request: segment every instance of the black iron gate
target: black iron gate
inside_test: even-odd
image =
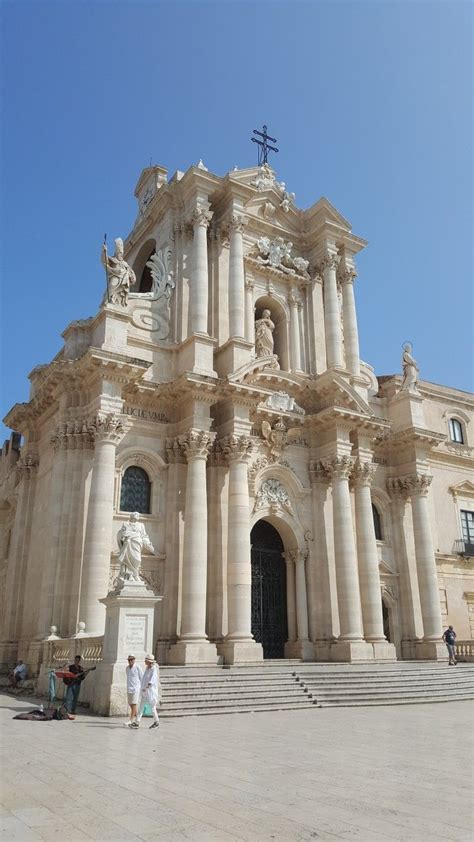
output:
[[[259,521],[251,532],[252,606],[251,631],[256,641],[262,643],[264,659],[284,658],[284,645],[287,640],[286,571],[284,560],[282,556],[283,545],[277,531],[265,521]]]

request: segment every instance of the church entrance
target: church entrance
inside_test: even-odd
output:
[[[286,590],[286,567],[282,554],[284,550],[282,541],[276,529],[265,521],[261,520],[252,528],[251,537],[252,607],[251,622],[251,631],[256,641],[262,644],[264,659],[284,658],[284,647],[288,637]]]
[[[388,642],[393,642],[392,640],[390,624],[390,612],[389,608],[384,600],[382,599],[383,628],[384,634]]]

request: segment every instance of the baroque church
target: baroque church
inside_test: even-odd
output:
[[[474,628],[474,448],[473,395],[421,380],[411,346],[404,346],[402,374],[377,377],[370,365],[360,359],[356,305],[356,259],[367,242],[353,233],[349,222],[324,197],[304,211],[268,164],[215,176],[202,162],[170,177],[162,165],[144,168],[135,191],[139,211],[128,239],[115,241],[115,255],[101,252],[108,287],[97,314],[70,324],[62,333],[64,344],[54,360],[32,369],[29,400],[10,409],[4,422],[13,430],[0,459],[0,660],[4,668],[21,657],[35,676],[45,659],[45,641],[83,640],[100,653],[106,613],[103,601],[119,575],[117,534],[136,512],[149,540],[142,554],[141,577],[159,598],[154,609],[152,638],[159,663],[173,665],[257,663],[265,659],[350,662],[445,659],[442,628],[453,623],[460,641],[472,641]]]

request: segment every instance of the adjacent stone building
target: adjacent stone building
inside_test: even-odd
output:
[[[154,551],[143,556],[142,575],[157,596],[154,625],[155,655],[164,664],[257,662],[265,657],[326,661],[445,658],[441,627],[452,622],[460,639],[472,640],[474,624],[474,451],[473,396],[420,380],[410,346],[404,349],[404,375],[376,377],[372,368],[360,360],[355,300],[356,256],[366,243],[325,197],[303,211],[268,165],[215,176],[201,163],[169,179],[163,166],[146,167],[137,183],[138,216],[126,242],[117,241],[114,258],[103,252],[109,288],[95,317],[71,323],[63,333],[64,345],[53,361],[32,370],[30,400],[12,407],[5,421],[15,432],[3,448],[0,472],[1,663],[23,657],[33,673],[40,667],[45,639],[81,638],[97,640],[104,633],[104,599],[118,573],[116,534],[132,512],[138,510]]]

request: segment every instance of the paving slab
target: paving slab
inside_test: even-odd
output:
[[[287,842],[346,839],[368,842],[427,842],[469,842],[474,834],[473,800],[474,710],[473,702],[358,708],[330,708],[245,714],[234,714],[162,720],[160,730],[129,731],[118,718],[100,718],[80,710],[76,721],[44,723],[12,720],[16,712],[36,706],[34,700],[0,695],[0,744],[1,760],[0,835],[7,840],[140,840],[168,842],[175,840],[235,840]]]

